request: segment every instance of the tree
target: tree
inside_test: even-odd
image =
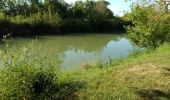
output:
[[[170,2],[170,0],[160,0],[156,2],[160,5],[160,8],[165,12],[163,13],[168,13],[169,11],[168,6],[169,8]]]
[[[128,29],[129,36],[132,41],[139,46],[150,48],[155,48],[164,43],[165,42],[170,40],[170,16],[169,11],[168,11],[164,9],[162,11],[162,6],[158,5],[161,3],[152,3],[148,5],[141,5],[137,4],[132,7],[132,11],[130,15],[131,15],[131,19],[134,25],[135,26],[129,26]]]
[[[84,19],[86,11],[85,13],[85,3],[82,1],[76,1],[72,8],[71,9],[72,15],[70,17],[81,19]]]
[[[98,13],[100,16],[101,17],[104,19],[111,18],[113,18],[113,14],[110,10],[109,8],[108,10],[108,5],[110,5],[110,3],[104,0],[99,0],[96,4],[96,9]]]

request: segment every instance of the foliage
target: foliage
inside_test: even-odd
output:
[[[61,72],[59,66],[59,62],[50,60],[52,58],[50,58],[43,53],[41,52],[40,54],[35,52],[33,48],[29,48],[23,47],[22,49],[18,49],[14,48],[15,49],[9,49],[8,44],[6,44],[6,49],[2,50],[0,50],[0,98],[4,100],[9,100],[7,99],[14,100],[19,100],[17,99],[25,100],[29,99],[34,100],[64,100],[71,99],[75,100],[77,97],[75,94],[78,90],[86,86],[84,82],[76,81],[68,80],[70,81],[61,81],[57,79],[60,77],[58,77]],[[8,42],[7,39],[6,42]]]
[[[27,52],[30,51],[26,48],[21,49],[23,50],[15,51],[16,50],[1,51],[0,61],[0,98],[3,99],[23,99],[48,98],[52,98],[54,97],[55,87],[54,87],[56,84],[57,70],[58,69],[54,63],[47,62],[45,58],[43,59],[37,59],[33,53]]]
[[[132,41],[136,44],[143,47],[151,48],[155,48],[167,41],[169,41],[170,37],[170,15],[169,13],[165,13],[159,10],[158,11],[158,6],[156,4],[153,4],[145,6],[139,5],[135,5],[132,9],[132,13],[131,11],[130,17],[133,22],[133,25],[135,26],[130,26],[126,29],[128,29],[129,36]]]
[[[73,4],[68,4],[63,0],[43,0],[45,1],[37,0],[19,0],[16,2],[15,0],[11,0],[3,1],[5,0],[0,0],[0,26],[2,26],[0,32],[2,37],[2,33],[13,33],[14,37],[16,35],[20,35],[27,34],[25,35],[39,34],[43,34],[50,33],[57,34],[67,32],[86,32],[107,31],[117,31],[125,30],[123,26],[125,22],[117,20],[116,24],[110,20],[115,20],[117,19],[113,16],[113,12],[108,8],[109,3],[104,0],[94,1],[89,1],[89,0],[82,2],[84,1],[77,1]],[[118,29],[120,25],[121,29]],[[6,23],[4,27],[4,22]]]

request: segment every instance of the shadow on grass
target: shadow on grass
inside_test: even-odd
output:
[[[163,68],[167,71],[170,72],[170,68]]]
[[[76,92],[82,88],[86,87],[85,86],[85,82],[75,81],[74,82],[62,83],[58,85],[58,95],[57,99],[64,100],[73,100],[78,99],[78,96]]]
[[[170,68],[163,68],[164,72],[163,74],[167,77],[169,77],[170,75]]]
[[[82,88],[85,87],[85,82],[75,81],[71,81],[73,82],[67,82],[63,83],[51,84],[47,86],[45,90],[42,91],[44,92],[38,93],[36,91],[36,95],[32,98],[35,100],[77,100],[78,98],[78,96],[76,92]]]
[[[170,91],[167,93],[160,90],[154,89],[135,89],[137,94],[142,98],[146,100],[160,100],[158,99],[162,98],[170,100]]]

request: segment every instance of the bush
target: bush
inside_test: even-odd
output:
[[[149,48],[155,48],[164,43],[170,40],[170,14],[166,13],[166,14],[159,11],[155,10],[154,6],[150,5],[152,6],[144,7],[136,6],[132,11],[131,15],[133,22],[134,26],[131,26],[126,29],[128,29],[129,37],[133,42],[139,46]]]
[[[55,92],[57,83],[56,84],[57,68],[53,64],[47,61],[47,59],[42,59],[36,58],[34,54],[29,52],[28,51],[26,48],[21,49],[23,50],[19,50],[19,52],[14,50],[15,51],[10,50],[2,52],[4,51],[1,51],[0,54],[0,98],[3,99],[26,99],[50,99],[48,98],[54,99],[55,96],[54,95],[58,92]]]

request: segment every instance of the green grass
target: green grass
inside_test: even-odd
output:
[[[33,99],[37,100],[38,99],[42,100],[45,99],[73,100],[77,99],[84,100],[128,100],[169,100],[170,98],[170,44],[165,44],[155,50],[147,51],[144,53],[130,56],[126,59],[122,59],[107,65],[102,65],[98,64],[85,66],[84,68],[72,71],[59,70],[55,64],[48,61],[46,57],[41,59],[40,57],[36,58],[34,54],[30,53],[25,49],[20,51],[20,53],[16,53],[15,51],[0,52],[1,57],[0,78],[0,99]]]
[[[64,72],[59,76],[58,81],[62,82],[69,81],[78,81],[84,83],[85,83],[83,87],[74,93],[79,99],[96,100],[110,100],[114,99],[123,100],[158,100],[160,99],[165,100],[169,100],[170,98],[170,44],[166,44],[154,50],[150,51],[149,51],[143,54],[129,57],[126,60],[120,61],[111,65],[102,67],[103,68],[95,67],[92,68],[73,71],[68,72]]]

